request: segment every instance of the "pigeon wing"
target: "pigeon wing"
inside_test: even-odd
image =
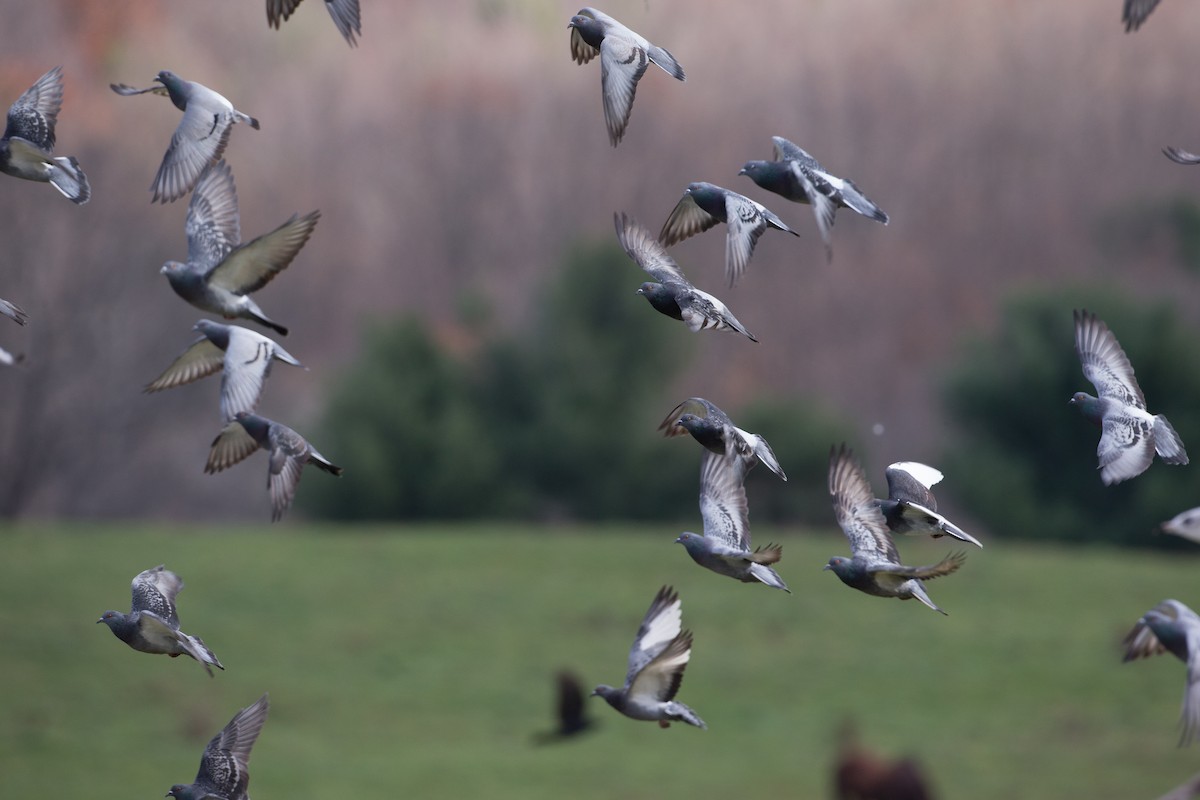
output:
[[[683,631],[672,639],[661,652],[642,668],[628,685],[627,695],[632,698],[640,698],[657,702],[668,702],[675,697],[680,687],[685,669],[690,658],[692,643],[692,635],[690,631]]]
[[[6,316],[12,319],[18,324],[24,326],[28,320],[28,314],[21,308],[14,303],[6,300],[0,299],[0,315]]]
[[[831,233],[835,220],[837,205],[827,191],[821,191],[814,179],[815,177],[800,161],[793,160],[788,162],[789,169],[795,182],[808,199],[823,242],[826,248],[827,260],[832,258]],[[822,188],[833,189],[826,183]]]
[[[751,541],[748,517],[748,502],[743,483],[746,475],[747,461],[738,454],[721,455],[705,449],[702,454],[699,503],[705,538],[714,540],[733,550],[750,551]]]
[[[677,264],[668,254],[664,246],[644,227],[624,214],[614,214],[614,223],[620,244],[630,258],[640,267],[659,283],[681,283],[689,287],[691,285]]]
[[[222,160],[206,170],[197,183],[189,203],[185,226],[188,244],[188,262],[211,271],[239,244],[241,235],[236,188],[232,173],[227,163]]]
[[[305,464],[308,460],[309,447],[307,442],[298,432],[275,422],[270,430],[271,454],[270,452],[268,488],[272,503],[273,521],[280,520],[292,503]]]
[[[870,562],[900,563],[899,555],[866,477],[852,452],[843,446],[839,449],[831,449],[829,487],[837,520],[849,542],[854,556],[863,558]]]
[[[256,333],[231,325],[228,347],[225,353],[221,390],[221,412],[225,420],[232,420],[241,412],[250,413],[256,408],[272,363],[274,346],[271,340]]]
[[[15,137],[27,140],[47,152],[52,151],[55,143],[55,127],[58,113],[61,109],[63,94],[62,69],[60,65],[50,70],[43,75],[13,103],[8,112],[4,139]]]
[[[648,68],[649,59],[645,48],[622,30],[609,29],[600,45],[601,77],[605,119],[611,145],[616,146],[623,136],[630,116],[638,82]]]
[[[1076,310],[1074,314],[1076,351],[1081,362],[1085,377],[1092,383],[1099,397],[1116,400],[1125,406],[1132,406],[1144,410],[1146,406],[1144,397],[1134,375],[1134,370],[1127,356],[1106,324],[1092,313],[1085,310]]]
[[[719,424],[721,419],[728,424],[728,419],[724,412],[706,399],[698,397],[692,397],[683,401],[676,406],[658,426],[658,430],[663,432],[664,437],[672,437],[690,434],[684,427],[675,424],[682,415],[689,414],[705,419],[710,419]]]
[[[205,473],[214,473],[234,465],[245,459],[259,448],[259,444],[245,429],[238,421],[232,421],[227,424],[213,441],[205,468]]]
[[[1182,149],[1168,146],[1163,148],[1163,152],[1170,160],[1183,165],[1193,165],[1200,164],[1200,155],[1198,155]]]
[[[1097,448],[1102,481],[1108,486],[1134,477],[1148,469],[1155,454],[1152,419],[1137,418],[1121,410],[1108,409],[1103,417],[1101,424],[1101,435]]]
[[[1160,0],[1125,0],[1123,8],[1122,20],[1125,24],[1127,33],[1138,29],[1158,4]]]
[[[639,673],[679,635],[682,629],[681,600],[673,588],[669,586],[663,586],[656,595],[639,628],[629,654],[626,688],[630,686]]]
[[[570,35],[570,47],[572,58],[577,64],[586,64],[601,52],[596,48],[591,46],[585,41],[577,28],[572,27]],[[593,8],[585,7],[578,12],[577,16],[585,16],[603,22],[616,21]]]
[[[318,210],[301,217],[295,215],[276,229],[234,249],[209,273],[208,280],[212,285],[225,289],[235,294],[243,295],[256,291],[266,285],[280,272],[288,266],[310,237],[320,217]]]
[[[1200,731],[1200,625],[1193,615],[1187,626],[1186,635],[1188,657],[1187,662],[1187,680],[1181,712],[1181,724],[1182,728],[1180,742],[1181,746],[1189,744]]]
[[[282,22],[288,20],[303,0],[266,0],[266,11],[269,26],[278,30]]]
[[[1143,615],[1125,637],[1122,642],[1124,648],[1123,663],[1142,658],[1147,658],[1169,652],[1146,623]],[[1179,620],[1183,612],[1187,607],[1178,601],[1171,599],[1167,599],[1156,605],[1152,610],[1174,620]]]
[[[190,383],[213,374],[222,369],[227,355],[205,337],[200,337],[172,362],[160,376],[144,387],[143,391],[150,393]]]
[[[179,622],[175,605],[175,597],[185,585],[178,575],[160,565],[154,568],[143,571],[134,578],[131,585],[132,599],[132,612],[146,611],[155,614],[173,628],[178,628]]]
[[[772,139],[774,151],[774,160],[779,161],[796,161],[817,163],[806,151],[785,138],[775,135]]]
[[[356,36],[361,36],[361,16],[359,0],[325,0],[325,5],[338,30],[349,45],[356,46]]]
[[[708,230],[716,225],[720,221],[702,209],[695,201],[690,193],[685,193],[670,214],[659,234],[659,240],[666,246],[670,246],[682,241],[694,235]]]
[[[214,789],[216,794],[226,798],[244,798],[249,779],[248,766],[251,750],[265,723],[269,707],[268,695],[264,694],[258,701],[238,712],[222,730],[209,743],[205,749],[195,783],[201,787]]]
[[[884,573],[909,578],[916,578],[922,580],[929,580],[951,574],[959,569],[966,559],[966,554],[959,552],[955,552],[948,555],[936,564],[913,567],[901,565],[897,563],[882,565],[872,565],[869,570],[874,573]]]
[[[747,267],[758,239],[768,226],[767,220],[762,213],[758,204],[748,198],[730,191],[725,197],[727,229],[725,263],[729,285],[733,286],[743,275]]]
[[[941,472],[929,466],[915,462],[895,462],[886,469],[886,476],[891,500],[917,504],[931,511],[937,511],[936,499],[929,489],[942,480],[943,476]]]
[[[173,136],[151,187],[154,192],[153,200],[165,203],[174,201],[191,190],[203,171],[211,164],[220,159],[227,145],[232,127],[233,117],[223,109],[208,107],[197,99],[192,97]]]

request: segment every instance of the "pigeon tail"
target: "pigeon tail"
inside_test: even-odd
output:
[[[679,721],[702,729],[707,730],[707,725],[691,708],[681,702],[673,701],[666,703],[664,709],[668,715],[668,719],[672,721]],[[662,719],[660,725],[667,721]]]
[[[1162,460],[1168,464],[1177,465],[1185,465],[1190,463],[1181,439],[1164,415],[1156,415],[1154,419],[1154,436],[1155,450]]]
[[[759,581],[773,588],[781,589],[786,592],[791,593],[783,579],[771,568],[760,563],[752,563],[749,568],[750,574]]]
[[[777,458],[765,438],[757,434],[752,434],[735,428],[750,444],[753,452],[764,465],[786,482],[788,479],[778,462]]]
[[[252,128],[256,130],[260,130],[260,124],[257,119],[235,109],[234,114],[236,121],[247,124]]]
[[[203,666],[210,677],[215,677],[209,665],[214,666],[221,670],[225,669],[216,656],[199,637],[180,632],[180,636],[185,640],[184,644],[189,654]]]
[[[680,81],[686,81],[686,76],[683,68],[670,52],[664,48],[657,46],[651,45],[647,53],[650,60],[673,77]]]
[[[772,543],[766,545],[757,547],[749,556],[749,560],[757,564],[768,565],[779,562],[782,557],[782,546]]]
[[[945,615],[949,614],[936,605],[927,594],[922,584],[917,580],[914,579],[910,587],[911,596],[933,610]]]
[[[310,463],[326,472],[338,477],[342,475],[344,471],[342,467],[335,465],[310,446],[309,454],[310,458]]]
[[[48,168],[48,177],[51,184],[66,197],[76,204],[82,205],[90,199],[91,193],[90,185],[76,158],[72,156],[66,157],[55,157],[52,164]]]
[[[271,320],[261,313],[253,311],[249,311],[247,317],[260,324],[273,330],[281,336],[288,336],[288,328]]]
[[[886,225],[889,221],[889,216],[873,202],[863,195],[856,185],[848,179],[843,179],[843,185],[841,189],[842,201],[844,205],[862,215]]]

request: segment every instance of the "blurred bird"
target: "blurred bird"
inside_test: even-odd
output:
[[[717,406],[704,398],[692,397],[678,404],[657,427],[665,437],[679,436],[688,433],[705,448],[713,453],[724,454],[731,449],[744,460],[751,461],[756,457],[783,480],[788,480],[771,448],[763,436],[742,430],[733,425],[729,417]]]
[[[23,354],[14,354],[0,347],[0,365],[7,366],[15,366],[23,362],[25,358]]]
[[[309,463],[335,476],[341,476],[343,469],[327,460],[298,433],[289,427],[254,414],[239,413],[222,430],[212,443],[205,470],[206,475],[215,473],[240,462],[260,448],[269,451],[268,486],[273,508],[272,522],[281,519],[292,503],[304,466]]]
[[[188,207],[185,230],[187,235],[188,253],[186,263],[168,260],[160,270],[167,278],[173,290],[182,298],[196,307],[228,319],[239,318],[252,320],[287,336],[287,328],[269,319],[248,295],[264,286],[289,265],[310,237],[320,217],[318,210],[301,217],[294,215],[274,230],[244,244],[240,244],[240,225],[235,183],[228,165],[222,160],[210,168],[198,182]]]
[[[752,462],[734,452],[718,454],[707,450],[702,454],[699,504],[703,523],[703,535],[685,531],[674,542],[682,544],[695,562],[710,570],[746,583],[758,582],[791,593],[784,581],[769,565],[778,562],[782,556],[782,546],[771,544],[752,550],[748,518],[748,505],[744,482],[747,469]]]
[[[325,0],[325,5],[338,30],[350,46],[356,46],[356,36],[362,36],[359,0]],[[266,0],[266,8],[269,25],[278,30],[282,22],[287,20],[303,0]]]
[[[683,674],[691,655],[692,635],[690,631],[681,631],[681,601],[672,586],[663,586],[656,595],[639,628],[629,655],[627,676],[624,686],[619,689],[602,684],[593,689],[592,696],[599,695],[620,713],[635,720],[657,721],[660,727],[667,728],[673,720],[706,729],[707,725],[687,706],[674,700],[682,682]]]
[[[258,701],[238,712],[219,734],[213,737],[205,748],[198,773],[193,783],[186,785],[177,784],[172,786],[166,796],[182,800],[249,800],[247,792],[249,780],[248,765],[252,748],[265,723],[269,708],[269,696],[265,693]]]
[[[946,535],[982,548],[982,543],[937,513],[937,505],[931,487],[943,479],[942,473],[932,467],[916,462],[898,462],[889,466],[886,471],[889,490],[889,498],[876,501],[882,511],[888,527],[893,534],[912,535],[928,535],[936,539]]]
[[[670,246],[723,222],[727,224],[725,259],[725,269],[730,288],[734,286],[745,272],[758,238],[770,227],[799,236],[778,217],[764,206],[749,198],[707,182],[692,182],[688,187],[666,221],[659,235],[659,240],[666,246]]]
[[[1169,465],[1187,465],[1189,460],[1180,437],[1163,415],[1151,415],[1146,410],[1146,403],[1127,356],[1105,323],[1086,310],[1074,310],[1075,348],[1082,365],[1084,375],[1096,388],[1098,398],[1083,392],[1076,392],[1069,402],[1076,407],[1086,419],[1101,427],[1102,432],[1097,451],[1102,480],[1107,486],[1138,476],[1149,467],[1156,453]]]
[[[570,47],[573,60],[578,64],[585,64],[598,55],[600,59],[604,114],[611,145],[616,147],[623,136],[629,120],[638,82],[652,62],[681,82],[687,80],[683,68],[668,51],[651,43],[610,16],[590,7],[585,7],[569,20]]]
[[[576,736],[592,728],[594,721],[586,713],[585,702],[586,698],[581,683],[573,673],[563,670],[556,675],[556,704],[557,727],[554,731],[546,732],[535,735],[534,742],[541,744],[562,740]]]
[[[259,121],[239,111],[223,96],[201,84],[185,80],[165,69],[154,78],[163,85],[140,89],[123,84],[110,84],[110,89],[123,96],[150,93],[169,96],[173,104],[184,113],[165,154],[152,185],[154,202],[171,203],[191,190],[206,168],[220,160],[227,145],[233,124],[240,122],[248,124],[256,130],[260,128]]]
[[[173,658],[186,655],[198,661],[212,678],[211,665],[223,670],[223,665],[199,637],[181,632],[174,599],[184,587],[183,581],[174,573],[160,565],[137,574],[132,582],[132,606],[129,614],[111,610],[105,612],[96,624],[105,623],[116,637],[138,651],[155,654],[165,654]]]
[[[1126,33],[1137,30],[1159,3],[1159,0],[1124,0],[1122,20],[1125,24]]]
[[[89,200],[91,191],[88,181],[75,156],[53,157],[52,152],[56,141],[55,128],[63,97],[62,69],[59,65],[43,75],[13,103],[8,112],[5,131],[0,141],[0,172],[22,179],[50,183],[62,194],[76,204],[84,204]]]
[[[811,204],[826,251],[827,261],[832,259],[831,232],[838,207],[850,208],[860,214],[886,225],[890,222],[888,215],[864,195],[852,181],[836,177],[827,171],[808,153],[783,137],[773,137],[775,161],[749,160],[738,174],[750,177],[758,186],[795,202]]]
[[[1182,149],[1168,146],[1163,148],[1163,152],[1170,160],[1183,165],[1193,165],[1200,164],[1200,155],[1198,155]]]
[[[849,541],[852,551],[852,558],[832,557],[824,569],[833,571],[845,584],[868,594],[905,600],[914,598],[934,610],[946,615],[929,597],[922,582],[953,573],[965,560],[963,553],[952,553],[935,565],[916,567],[903,566],[885,520],[864,473],[850,451],[844,445],[839,449],[831,447],[829,486],[838,523]]]
[[[656,281],[643,283],[636,293],[644,296],[654,308],[664,315],[683,321],[693,333],[704,329],[729,330],[742,334],[754,342],[759,341],[736,318],[719,299],[694,287],[665,249],[646,229],[622,213],[613,215],[619,241],[629,256]]]
[[[1141,617],[1124,639],[1125,652],[1123,662],[1170,652],[1187,665],[1187,680],[1181,714],[1182,731],[1179,746],[1189,744],[1200,730],[1200,618],[1189,607],[1174,599],[1168,599],[1161,602]]]
[[[18,324],[24,326],[28,320],[28,316],[26,312],[14,303],[0,298],[0,315],[6,316],[13,320]]]
[[[220,403],[222,418],[228,423],[239,413],[255,411],[273,362],[278,361],[303,368],[302,364],[274,341],[258,333],[242,327],[200,319],[192,329],[203,334],[156,379],[143,389],[148,393],[183,385],[211,375],[220,370],[222,374]]]
[[[1161,524],[1160,528],[1163,532],[1196,542],[1200,544],[1200,507],[1196,507],[1181,512],[1171,519]]]

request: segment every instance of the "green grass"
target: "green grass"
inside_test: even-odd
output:
[[[829,556],[847,551],[840,537],[758,529],[756,539],[786,544],[780,571],[796,594],[739,584],[694,566],[666,527],[533,530],[524,527],[304,528],[291,525],[262,530],[101,527],[14,527],[0,541],[0,797],[159,798],[172,783],[191,781],[204,743],[239,709],[269,689],[273,708],[251,763],[253,797],[655,798],[826,797],[837,727],[851,716],[867,746],[891,755],[913,754],[925,764],[942,798],[1156,797],[1197,771],[1197,750],[1175,748],[1185,668],[1171,656],[1122,666],[1116,644],[1138,615],[1166,596],[1200,604],[1195,558],[1094,549],[1011,546],[993,540],[953,576],[930,583],[930,594],[951,616],[943,618],[918,604],[867,597],[820,570]],[[679,697],[709,722],[708,732],[677,725],[666,731],[620,717],[596,697],[589,701],[600,728],[577,741],[535,748],[529,738],[550,726],[553,672],[568,666],[590,683],[620,683],[633,633],[656,589],[666,582],[677,586],[696,647]],[[164,562],[188,582],[178,601],[184,629],[203,637],[228,668],[210,681],[195,662],[135,653],[94,622],[106,608],[128,609],[128,582],[139,570]],[[950,549],[941,543],[901,542],[908,560],[932,561]]]

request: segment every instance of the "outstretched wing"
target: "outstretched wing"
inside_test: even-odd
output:
[[[630,117],[638,83],[649,66],[647,49],[622,27],[615,29],[610,27],[600,45],[601,75],[605,119],[611,143],[615,147],[623,136]]]
[[[269,707],[269,697],[265,693],[258,701],[238,712],[222,730],[209,743],[205,749],[195,783],[199,787],[216,790],[215,794],[228,798],[244,797],[249,779],[248,766],[251,750],[265,723]]]
[[[55,127],[58,113],[61,109],[63,94],[62,67],[58,66],[46,72],[12,104],[8,112],[4,138],[18,137],[27,140],[47,152],[52,151],[55,143]]]
[[[1134,376],[1134,370],[1125,353],[1106,324],[1092,313],[1085,309],[1074,311],[1075,345],[1085,376],[1094,386],[1099,397],[1115,400],[1127,406],[1132,406],[1144,410],[1146,406],[1143,394]]]
[[[160,376],[144,387],[143,391],[149,393],[171,388],[189,383],[211,375],[222,369],[226,354],[205,337],[201,337],[190,346],[167,367]]]
[[[929,580],[951,574],[959,569],[966,559],[965,553],[959,552],[952,552],[936,564],[913,567],[898,564],[878,565],[870,567],[870,571],[876,573],[885,573],[910,578]]]
[[[917,504],[931,511],[937,511],[936,500],[930,489],[944,478],[942,473],[934,468],[917,462],[895,462],[886,469],[890,500]]]
[[[1137,30],[1159,3],[1159,0],[1125,0],[1123,8],[1122,20],[1125,24],[1127,33]]]
[[[273,508],[273,522],[281,519],[292,503],[305,464],[308,460],[309,448],[307,441],[298,433],[292,429],[279,423],[273,423],[270,428],[270,450],[268,486]]]
[[[164,564],[137,574],[132,582],[132,612],[149,611],[166,621],[169,626],[177,628],[179,624],[175,603],[175,597],[184,586],[183,581],[174,573],[166,569]]]
[[[626,687],[630,686],[641,670],[667,648],[668,644],[678,636],[682,630],[681,601],[676,591],[671,586],[662,586],[651,604],[639,628],[629,654]]]
[[[622,212],[614,215],[614,222],[619,242],[627,254],[640,267],[659,283],[676,282],[691,286],[675,261],[670,257],[665,248],[648,230]]]
[[[254,411],[261,396],[272,363],[274,346],[271,340],[252,331],[231,325],[228,346],[225,354],[221,390],[221,413],[226,420],[232,420],[241,412],[249,413]]]
[[[227,163],[222,160],[207,169],[197,183],[188,206],[185,227],[188,245],[188,262],[209,271],[217,266],[240,242],[240,227],[236,189],[232,173]]]
[[[235,420],[228,423],[213,441],[205,468],[205,473],[214,473],[236,464],[245,459],[259,448],[259,444],[245,429],[241,423]]]
[[[748,551],[751,545],[747,496],[743,485],[749,461],[736,453],[721,455],[705,449],[701,460],[699,505],[703,523],[704,538],[712,539],[734,550]]]
[[[172,202],[188,192],[207,167],[220,159],[227,145],[233,122],[233,116],[223,109],[214,109],[194,97],[188,104],[171,140],[152,185],[154,202]]]
[[[658,238],[666,246],[670,246],[713,227],[720,221],[700,207],[689,192],[685,192],[666,220]]]
[[[761,206],[745,196],[729,191],[725,197],[727,231],[725,263],[729,285],[733,286],[743,275],[747,267],[758,239],[769,225]]]
[[[208,279],[211,284],[240,295],[254,292],[266,285],[280,272],[288,266],[310,237],[320,217],[320,211],[314,211],[302,217],[294,215],[286,222],[274,230],[233,250],[209,274]]]
[[[663,432],[664,437],[672,437],[690,434],[687,430],[681,426],[674,424],[685,414],[691,414],[697,417],[708,420],[717,425],[731,425],[728,418],[720,408],[704,398],[698,397],[692,397],[683,401],[676,406],[658,426],[658,430]]]
[[[849,542],[854,556],[863,558],[870,562],[886,562],[899,565],[899,555],[863,470],[849,449],[843,444],[839,449],[831,448],[830,457],[829,487],[837,520]]]

